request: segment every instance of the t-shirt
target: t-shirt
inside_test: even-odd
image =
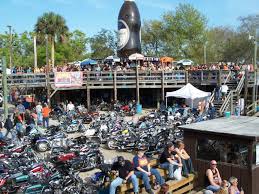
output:
[[[226,93],[227,93],[228,89],[228,86],[226,85],[222,85],[221,88],[221,92]]]
[[[112,170],[118,170],[119,172],[119,177],[123,179],[125,179],[128,175],[130,172],[134,170],[132,163],[128,160],[125,160],[125,164],[124,166],[120,166],[118,162],[115,162],[112,167]]]
[[[45,107],[42,109],[42,113],[44,118],[49,117],[49,113],[52,111],[47,107]]]
[[[137,155],[133,158],[133,162],[134,168],[137,172],[138,171],[137,168],[138,167],[140,167],[146,171],[148,171],[148,160],[146,156],[141,157],[141,158]]]
[[[20,113],[24,113],[25,111],[25,107],[21,104],[20,103],[17,107],[17,108],[19,112]]]
[[[164,151],[161,155],[159,159],[160,164],[167,162],[168,162],[167,158],[171,158],[171,154],[167,151],[169,150],[164,150]]]
[[[75,108],[74,104],[68,104],[67,107],[67,111],[73,111]]]
[[[42,105],[37,105],[36,107],[36,111],[37,113],[41,113],[42,111]]]

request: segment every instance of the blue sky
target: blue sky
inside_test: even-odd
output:
[[[12,25],[16,32],[20,33],[24,31],[32,31],[37,18],[47,11],[53,11],[62,15],[66,20],[70,30],[78,29],[84,31],[89,37],[95,34],[102,28],[114,30],[117,28],[117,19],[119,10],[124,0],[0,0],[0,33],[7,31],[7,25]],[[207,17],[209,26],[219,26],[224,25],[236,27],[239,24],[237,18],[240,16],[246,16],[250,14],[259,14],[259,0],[136,0],[138,6],[141,13],[141,19],[147,20],[152,19],[159,19],[165,11],[174,10],[179,3],[190,3]]]

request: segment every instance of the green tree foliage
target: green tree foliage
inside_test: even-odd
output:
[[[90,39],[91,55],[92,58],[99,59],[103,59],[108,56],[113,55],[115,54],[116,46],[116,33],[109,30],[103,29]]]
[[[39,36],[40,43],[41,42],[43,42],[45,35],[48,35],[51,43],[51,59],[53,66],[55,63],[55,40],[57,40],[59,42],[65,42],[67,34],[68,34],[68,27],[67,27],[65,19],[60,15],[53,12],[47,12],[49,13],[45,13],[40,17],[39,17],[35,25],[35,31]]]
[[[206,25],[207,21],[205,17],[197,10],[189,4],[179,4],[175,12],[170,11],[163,15],[161,21],[154,20],[148,22],[144,22],[142,37],[145,52],[152,54],[165,55],[180,59],[185,58],[190,58],[195,60],[201,63],[203,50],[203,45],[206,41]]]
[[[143,53],[148,56],[160,56],[162,55],[163,43],[162,39],[163,31],[163,25],[162,21],[156,20],[151,20],[149,21],[144,21],[144,23],[142,29],[142,45]]]

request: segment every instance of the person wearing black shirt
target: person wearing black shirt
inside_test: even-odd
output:
[[[10,133],[14,126],[12,120],[11,119],[11,115],[8,115],[8,117],[5,122],[4,126],[7,131],[5,135],[5,137],[7,137],[9,133]]]
[[[164,151],[161,155],[159,159],[160,165],[161,168],[166,169],[169,171],[169,179],[173,180],[171,179],[181,180],[182,176],[181,175],[182,165],[180,157],[174,152],[174,146],[172,143],[168,143]]]
[[[138,186],[138,181],[136,176],[134,173],[134,169],[132,164],[129,160],[125,160],[122,156],[118,156],[118,161],[113,164],[112,169],[119,172],[119,176],[114,180],[112,182],[110,186],[110,194],[115,194],[116,190],[116,188],[122,184],[122,183],[126,183],[128,180],[132,181],[134,193],[137,194],[139,189]]]

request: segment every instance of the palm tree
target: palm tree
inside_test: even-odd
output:
[[[44,40],[44,38],[47,34],[51,43],[51,58],[52,64],[54,67],[55,61],[55,40],[59,41],[60,42],[64,42],[68,33],[68,27],[67,27],[65,19],[60,15],[52,12],[47,12],[38,18],[36,25],[35,23],[35,27],[34,31],[39,35],[39,40]]]

